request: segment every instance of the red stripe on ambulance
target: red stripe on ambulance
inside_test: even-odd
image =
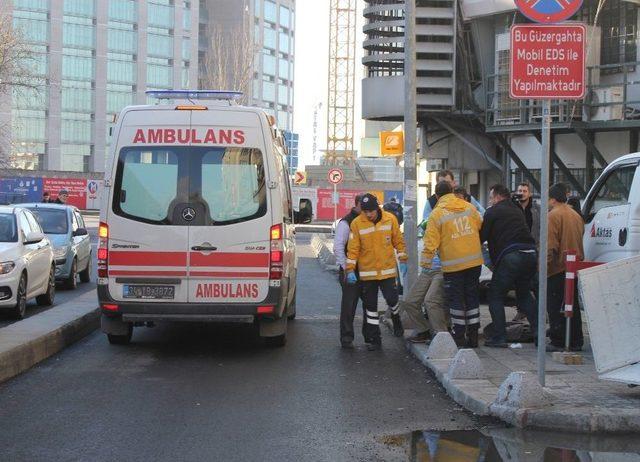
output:
[[[109,264],[115,266],[154,266],[177,267],[187,267],[187,252],[155,252],[133,251],[111,251],[109,254]]]
[[[184,277],[187,275],[186,271],[140,271],[118,270],[110,270],[109,273],[110,276],[163,276]]]
[[[249,279],[264,278],[268,278],[269,274],[268,272],[225,272],[217,271],[219,272],[199,271],[191,271],[188,275],[195,277],[223,278],[228,279]]]
[[[191,252],[190,257],[190,265],[193,267],[250,267],[254,268],[259,267],[268,267],[269,263],[269,253],[216,253],[208,255],[204,255],[200,253]]]

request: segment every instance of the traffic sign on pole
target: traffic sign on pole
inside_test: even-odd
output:
[[[562,24],[524,24],[514,25],[511,29],[510,96],[516,99],[542,100],[541,151],[541,209],[546,209],[549,199],[550,142],[551,136],[551,99],[583,99],[585,90],[586,25],[578,23],[564,23]],[[545,387],[545,351],[546,347],[545,332],[547,280],[548,217],[545,212],[540,218],[540,232],[538,274],[538,323],[537,330],[538,348],[537,357],[539,383]],[[534,21],[543,22],[554,22],[566,19],[575,13],[581,6],[582,1],[560,0],[516,0],[516,4],[524,14]],[[560,12],[553,7],[556,1],[563,4]]]
[[[306,176],[306,172],[296,171],[294,178],[294,184],[297,185],[306,184],[307,177]]]
[[[534,22],[543,23],[557,23],[571,18],[582,6],[584,0],[515,0],[515,4],[522,14]]]
[[[582,99],[585,94],[585,76],[586,26],[579,22],[559,25],[542,25],[522,24],[511,26],[510,97],[517,99]]]
[[[335,168],[329,170],[328,175],[328,181],[333,184],[336,185],[342,183],[344,179],[344,175],[342,170]]]

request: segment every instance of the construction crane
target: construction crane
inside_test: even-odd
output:
[[[354,145],[354,97],[355,81],[356,45],[356,26],[357,0],[330,0],[330,31],[327,120],[327,150],[325,157],[325,164],[351,163],[355,160]]]
[[[313,121],[313,148],[312,146],[313,160],[314,164],[318,161],[317,156],[318,148],[317,150],[318,127],[318,123],[319,111],[321,110],[323,103],[319,101],[314,108]]]

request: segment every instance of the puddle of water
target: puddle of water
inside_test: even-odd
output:
[[[382,443],[389,446],[403,448],[410,462],[640,462],[640,439],[635,436],[602,436],[563,434],[555,432],[522,431],[514,429],[499,428],[467,431],[415,431],[409,434],[382,437]]]

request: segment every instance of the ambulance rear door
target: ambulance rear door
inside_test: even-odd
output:
[[[118,134],[112,169],[112,193],[108,207],[108,260],[109,292],[115,301],[136,301],[148,303],[183,303],[188,301],[188,260],[189,234],[183,218],[184,210],[188,208],[189,148],[185,144],[190,128],[190,112],[158,108],[131,109],[123,114]]]
[[[189,201],[196,215],[189,225],[189,287],[188,300],[193,303],[258,304],[266,298],[269,290],[269,250],[272,219],[270,212],[269,167],[260,117],[257,113],[239,108],[211,109],[207,111],[194,111],[192,115],[192,126],[198,135],[192,141]]]

